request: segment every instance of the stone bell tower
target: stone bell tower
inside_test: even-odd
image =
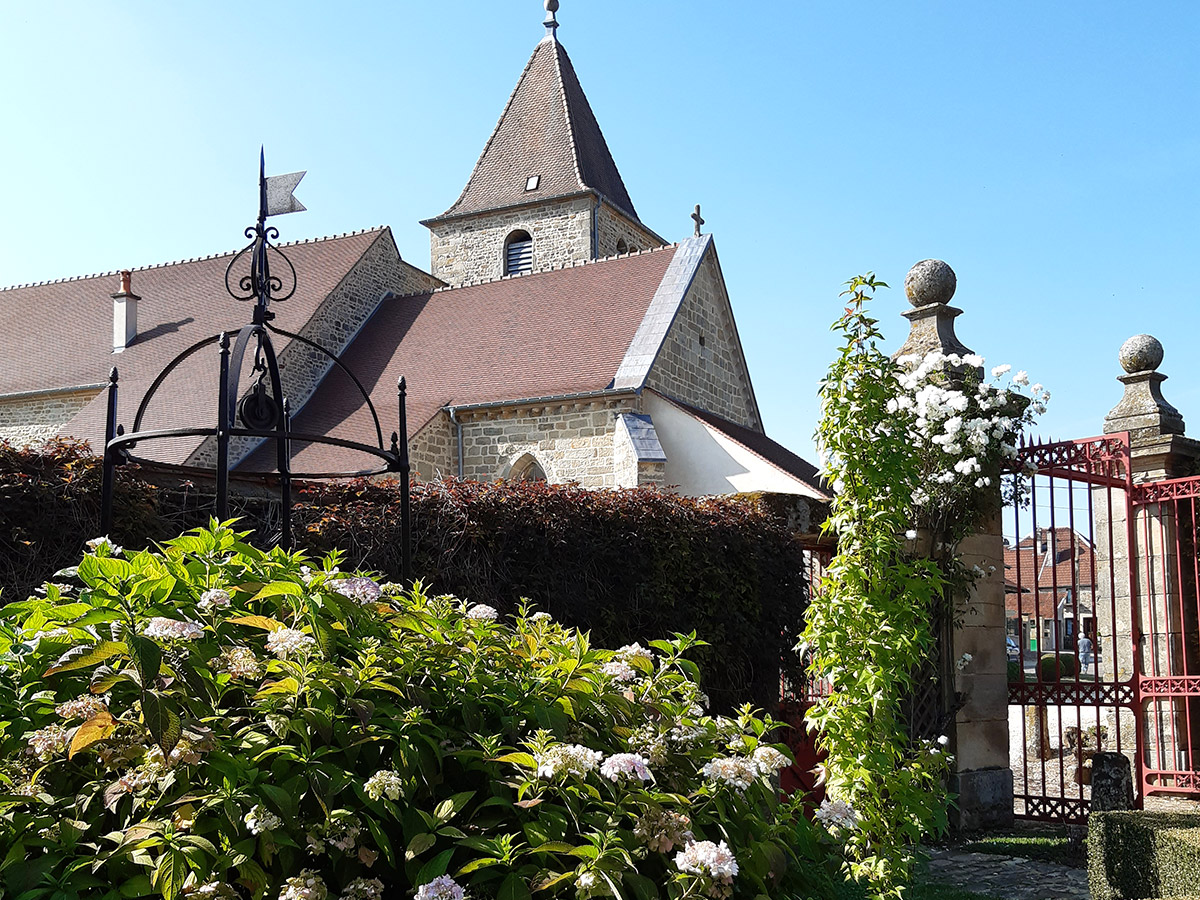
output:
[[[557,36],[559,0],[545,0],[545,34],[528,62],[460,197],[445,213],[422,222],[431,232],[431,273],[453,286],[550,269],[611,255],[662,246],[665,241],[641,223],[570,60]]]

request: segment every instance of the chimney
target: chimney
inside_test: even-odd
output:
[[[131,288],[132,271],[128,270],[119,271],[120,282],[118,292],[111,295],[113,300],[113,353],[120,353],[132,342],[137,333],[137,310],[140,297],[132,293]]]

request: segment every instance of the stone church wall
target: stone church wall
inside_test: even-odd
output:
[[[464,478],[489,482],[506,476],[514,464],[527,454],[534,456],[552,483],[578,482],[582,487],[595,488],[630,487],[637,483],[627,470],[618,479],[616,461],[617,412],[634,411],[636,397],[627,401],[588,402],[465,414],[463,430]]]
[[[598,234],[598,254],[601,258],[618,254],[618,241],[624,240],[628,252],[651,249],[664,246],[663,241],[646,229],[606,203],[602,203],[597,216]]]
[[[671,326],[659,355],[649,373],[646,386],[696,407],[707,410],[739,424],[761,431],[762,427],[728,299],[714,253],[710,252],[706,257]]]
[[[81,410],[99,394],[97,388],[77,391],[61,391],[38,393],[16,398],[0,400],[0,438],[18,446],[40,443],[53,437]]]
[[[571,201],[557,201],[487,214],[431,225],[431,267],[434,275],[453,286],[484,280],[498,279],[504,275],[505,239],[515,230],[525,230],[533,238],[533,272],[592,258],[592,221],[594,200],[586,196]]]
[[[318,308],[299,333],[339,356],[373,313],[385,292],[412,293],[431,289],[441,284],[436,279],[401,260],[389,230],[385,229]],[[297,341],[289,341],[281,350],[277,347],[281,381],[293,414],[299,411],[334,364],[327,356]],[[210,437],[188,459],[189,465],[216,466],[216,441]],[[230,443],[230,460],[235,464],[245,458],[262,441],[249,438],[233,438]],[[248,391],[250,386],[244,377],[242,383]]]
[[[455,430],[446,413],[439,411],[417,434],[410,437],[409,450],[411,470],[414,477],[422,482],[457,475],[457,461],[454,448]]]

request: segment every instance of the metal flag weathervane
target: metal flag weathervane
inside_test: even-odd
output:
[[[238,461],[231,456],[231,441],[239,441],[239,451],[248,456],[247,446],[274,444],[280,496],[280,530],[277,542],[285,549],[291,549],[291,487],[293,478],[323,479],[398,474],[401,488],[402,578],[411,578],[411,522],[409,492],[410,463],[407,450],[406,379],[399,378],[397,388],[399,430],[391,435],[390,447],[385,445],[380,420],[367,389],[339,356],[308,338],[270,324],[275,317],[269,303],[286,301],[297,291],[296,269],[283,251],[271,243],[279,238],[278,229],[265,223],[268,217],[306,210],[292,194],[306,172],[266,177],[264,151],[260,149],[259,208],[256,224],[244,230],[250,243],[231,258],[225,273],[226,291],[237,301],[255,300],[251,324],[203,339],[180,353],[160,372],[143,397],[128,434],[118,422],[118,373],[114,367],[110,373],[102,490],[102,531],[107,534],[112,524],[116,466],[129,462],[152,463],[161,468],[184,468],[136,457],[130,452],[140,443],[159,439],[200,438],[215,443],[215,513],[222,521],[229,515],[229,474]],[[374,425],[375,445],[319,433],[294,432],[272,333],[324,356],[353,382]],[[159,388],[177,367],[194,354],[216,343],[219,350],[217,425],[143,429],[143,421]],[[370,471],[298,473],[292,470],[292,443],[328,445],[373,456],[382,467]],[[290,284],[271,272],[271,260],[285,264],[290,275]],[[244,392],[240,384],[245,362],[252,385]],[[249,274],[235,275],[235,267],[244,272],[242,259],[249,259]]]

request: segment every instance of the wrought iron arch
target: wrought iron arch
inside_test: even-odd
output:
[[[264,161],[260,155],[258,222],[245,230],[252,242],[232,258],[225,274],[225,290],[236,300],[255,300],[251,322],[235,332],[227,331],[204,338],[182,351],[160,371],[142,397],[130,432],[117,422],[118,372],[114,367],[109,376],[106,433],[103,462],[101,529],[106,534],[112,526],[115,467],[131,462],[153,462],[132,453],[140,443],[185,437],[215,438],[216,445],[216,517],[229,518],[229,451],[232,438],[262,439],[276,444],[276,472],[280,483],[282,522],[279,546],[293,548],[290,510],[293,478],[330,479],[393,473],[401,475],[402,578],[411,579],[411,522],[409,488],[410,464],[407,447],[406,380],[400,377],[397,391],[398,427],[385,447],[380,417],[364,385],[339,356],[313,340],[271,325],[270,303],[286,301],[296,290],[296,270],[283,252],[271,243],[278,238],[278,230],[264,222],[270,216],[304,209],[290,195],[303,173],[278,177],[287,193],[281,195],[276,179],[266,179]],[[373,444],[326,435],[293,431],[288,400],[284,394],[277,355],[271,337],[272,333],[297,341],[321,353],[350,378],[370,414],[377,441]],[[172,372],[185,361],[214,343],[219,347],[217,425],[143,430],[148,406]],[[377,460],[376,467],[365,471],[298,473],[291,470],[292,442],[329,445],[363,453]],[[252,374],[258,381],[244,396],[240,390],[241,371],[251,344],[254,349]],[[270,260],[283,259],[290,277],[290,286],[270,272]],[[233,281],[234,265],[249,254],[250,273]],[[161,468],[183,468],[154,461]]]

